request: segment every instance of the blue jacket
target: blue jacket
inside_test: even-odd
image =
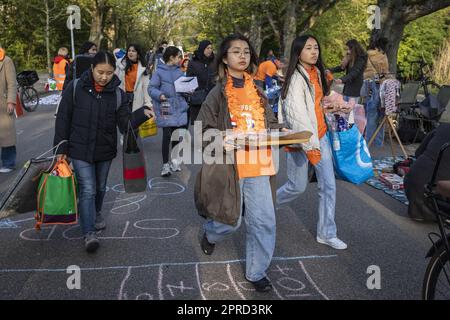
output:
[[[179,77],[183,76],[183,73],[178,65],[168,65],[160,63],[152,76],[148,90],[153,103],[154,110],[156,115],[157,127],[180,127],[187,124],[187,115],[188,105],[184,97],[175,91],[175,87],[174,83]],[[170,104],[169,115],[163,117],[161,113],[161,103],[160,96],[164,94]]]

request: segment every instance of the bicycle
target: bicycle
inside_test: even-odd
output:
[[[411,63],[419,65],[419,73],[416,82],[411,82],[409,85],[415,88],[415,94],[416,96],[420,87],[423,89],[424,99],[419,102],[415,96],[414,98],[415,102],[401,108],[399,116],[399,121],[403,123],[400,127],[405,126],[404,132],[398,134],[403,135],[411,135],[407,132],[413,130],[411,138],[411,142],[414,143],[423,139],[426,135],[437,127],[443,110],[439,105],[436,95],[431,93],[431,88],[441,89],[441,86],[432,80],[425,69],[430,67],[428,63],[422,58],[418,60]],[[407,86],[409,84],[404,82],[403,87]]]
[[[418,64],[419,66],[419,77],[418,79],[422,87],[424,92],[425,98],[426,98],[431,95],[430,94],[429,86],[434,87],[438,89],[440,88],[440,85],[433,81],[424,70],[427,66],[429,71],[430,67],[430,66],[422,57],[420,60],[414,61],[413,60],[412,64]]]
[[[35,111],[39,104],[39,96],[37,90],[33,86],[36,82],[40,81],[36,71],[21,71],[17,76],[18,88],[19,98],[21,103],[23,107],[27,112],[31,112]]]
[[[431,258],[428,264],[424,277],[422,289],[422,299],[427,300],[436,300],[442,298],[449,300],[450,296],[450,244],[449,246],[450,234],[445,233],[445,229],[450,229],[450,202],[447,200],[450,199],[450,181],[440,181],[436,182],[436,178],[443,155],[446,149],[450,147],[450,141],[441,147],[433,173],[431,180],[425,187],[425,197],[433,206],[434,212],[436,216],[440,234],[431,231],[428,236],[433,245],[428,252],[425,258]],[[433,238],[436,237],[437,241]]]

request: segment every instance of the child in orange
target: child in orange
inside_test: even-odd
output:
[[[204,163],[197,179],[195,195],[196,205],[200,214],[207,219],[201,244],[202,251],[208,255],[212,254],[216,243],[237,230],[244,218],[247,227],[246,248],[246,279],[253,284],[256,290],[262,292],[271,290],[272,286],[266,275],[266,271],[270,264],[275,246],[275,223],[274,196],[275,188],[274,171],[269,149],[265,148],[250,150],[240,148],[235,155],[236,164]],[[256,66],[257,56],[247,37],[237,34],[226,37],[220,46],[217,60],[219,80],[207,97],[201,108],[198,119],[202,122],[202,128],[204,132],[210,129],[217,129],[222,132],[229,130],[240,133],[257,132],[269,129],[279,129],[280,127],[269,106],[253,82],[252,75]],[[224,142],[224,154],[235,153],[234,145]],[[247,161],[250,152],[256,152],[256,162],[252,163]],[[242,219],[242,204],[245,203],[245,215]]]
[[[303,143],[297,149],[289,148],[287,155],[287,169],[288,181],[277,190],[277,204],[282,205],[294,200],[305,191],[308,181],[308,162],[314,166],[318,182],[319,206],[319,214],[316,241],[340,250],[346,249],[347,245],[337,237],[337,231],[335,219],[336,187],[331,147],[327,134],[327,126],[325,122],[324,112],[331,112],[331,109],[323,109],[322,98],[328,94],[330,76],[326,75],[324,66],[322,62],[319,42],[312,36],[304,35],[296,38],[293,42],[291,48],[290,60],[282,90],[282,96],[284,103],[282,112],[288,128],[297,131],[309,131],[313,133],[309,142]]]

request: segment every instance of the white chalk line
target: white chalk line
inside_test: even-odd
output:
[[[307,271],[302,261],[299,261],[299,263],[308,280],[311,284],[316,290],[325,300],[330,300],[320,289],[313,280]]]
[[[233,277],[231,272],[231,268],[230,264],[227,264],[227,273],[230,281],[235,290],[239,296],[242,300],[247,300],[240,290],[239,289]]]
[[[200,279],[199,267],[199,263],[195,264],[195,269],[197,284],[199,288],[200,293],[202,298],[202,300],[206,300],[206,298],[203,292]]]
[[[285,300],[281,294],[279,292],[275,286],[273,286],[274,293],[282,300]],[[266,277],[271,283],[272,281],[269,276],[266,275]]]
[[[194,262],[174,263],[159,263],[143,265],[131,266],[120,266],[100,267],[84,268],[80,268],[80,271],[94,271],[117,270],[126,270],[129,268],[137,269],[166,266],[189,266],[198,264],[201,265],[227,264],[234,263],[241,263],[247,261],[244,259],[235,259],[237,260],[217,261]],[[323,259],[330,258],[334,258],[338,255],[326,255],[322,256],[314,255],[309,256],[289,257],[273,257],[272,261],[281,261],[302,260]],[[54,269],[0,269],[0,273],[28,272],[65,272],[68,270],[65,268],[56,268]]]
[[[123,300],[124,296],[123,295],[123,291],[126,283],[131,275],[131,271],[132,267],[129,267],[127,271],[127,273],[121,284],[119,294],[118,300]]]

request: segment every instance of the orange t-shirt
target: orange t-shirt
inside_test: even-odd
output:
[[[262,147],[257,148],[251,147],[252,148],[238,149],[236,152],[236,160],[239,179],[251,177],[275,175],[275,171],[270,148]],[[232,88],[235,92],[237,100],[234,115],[229,107],[230,116],[233,130],[243,132],[252,131],[256,128],[265,128],[264,120],[253,119],[251,110],[252,106],[252,102],[246,91],[250,88]],[[259,104],[259,108],[264,109],[263,105]],[[253,86],[251,88],[256,91]]]
[[[324,115],[321,104],[321,101],[323,97],[323,91],[320,82],[317,70],[314,67],[307,71],[311,82],[314,87],[315,95],[314,99],[315,103],[315,110],[318,126],[318,135],[320,140],[327,132],[327,127],[325,122]]]
[[[277,72],[277,68],[274,62],[273,62],[269,60],[261,63],[258,68],[257,72],[254,78],[256,80],[264,81],[267,74],[269,77],[273,77]]]
[[[125,76],[125,86],[126,92],[134,92],[134,88],[137,80],[137,76],[138,64],[136,63],[134,63],[128,71]]]

